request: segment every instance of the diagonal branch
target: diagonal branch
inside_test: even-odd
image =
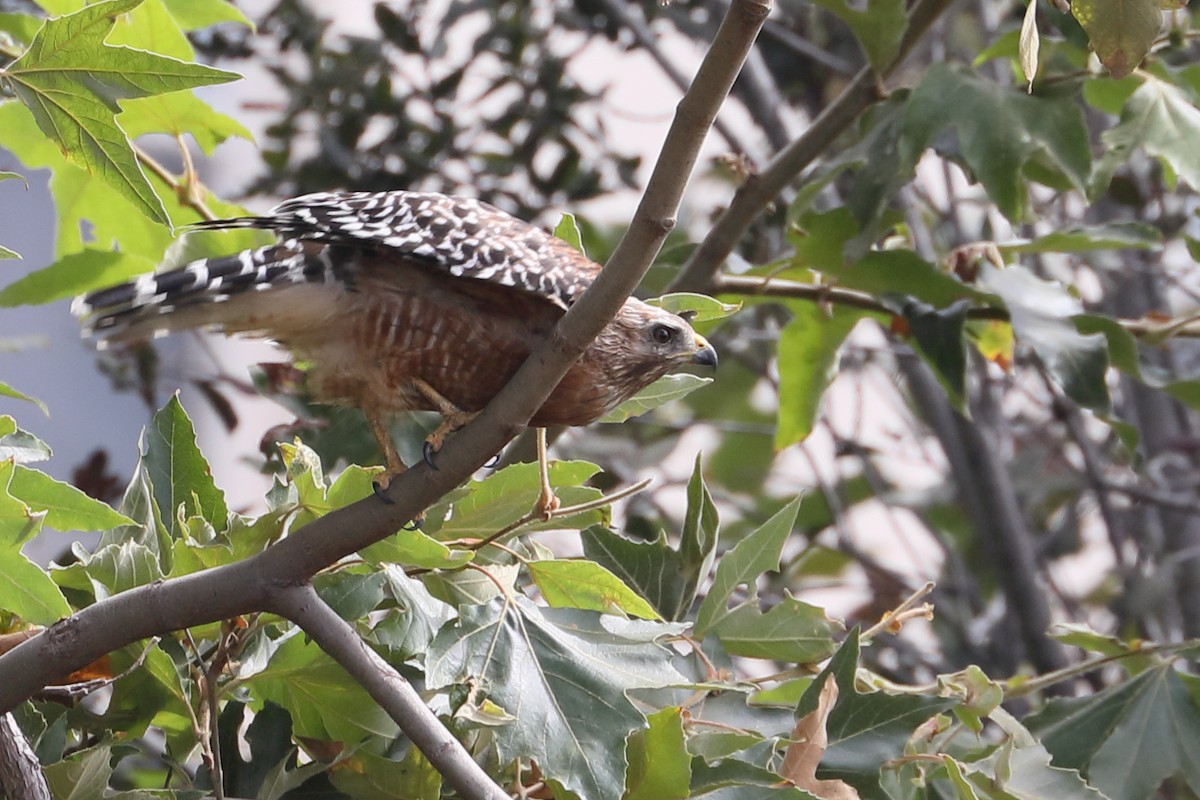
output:
[[[670,287],[670,291],[706,291],[711,279],[745,234],[756,217],[779,196],[786,187],[860,117],[865,110],[884,97],[881,82],[895,72],[931,25],[951,4],[954,0],[917,0],[909,16],[909,24],[896,56],[891,64],[879,74],[869,67],[863,68],[832,103],[824,109],[804,133],[776,155],[761,172],[745,182],[700,245],[687,260]]]
[[[508,794],[494,783],[460,743],[441,723],[409,682],[365,643],[348,623],[335,613],[319,596],[309,583],[289,587],[273,595],[269,610],[292,621],[349,673],[396,723],[411,742],[425,755],[436,770],[466,799],[508,800]]]

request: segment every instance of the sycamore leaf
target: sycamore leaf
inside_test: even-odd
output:
[[[179,519],[198,515],[220,532],[227,527],[229,514],[223,493],[215,484],[208,464],[197,445],[193,425],[177,396],[173,396],[155,416],[142,435],[143,458],[142,465],[150,481],[154,499],[165,527],[173,537],[180,535]]]
[[[122,252],[88,248],[64,257],[50,266],[30,273],[0,290],[0,307],[10,307],[22,305],[40,305],[84,293],[93,289],[115,285],[137,275],[152,271],[155,265],[153,261],[136,255]]]
[[[649,603],[638,595],[616,576],[599,564],[584,560],[547,559],[529,563],[527,567],[532,578],[548,603],[553,607],[577,608],[609,613],[616,609],[626,614],[643,619],[660,619],[659,615]]]
[[[681,398],[702,387],[713,382],[713,378],[698,376],[687,373],[676,373],[666,375],[640,391],[598,420],[602,423],[621,423],[632,417],[639,416],[657,407]]]
[[[1133,149],[1141,147],[1148,153],[1165,161],[1178,176],[1194,189],[1200,188],[1200,112],[1183,89],[1146,72],[1138,72],[1143,81],[1127,100],[1121,112],[1118,124],[1100,135],[1108,150],[1097,165],[1090,190],[1095,194],[1105,189],[1113,170],[1128,162]]]
[[[146,216],[166,226],[171,222],[143,172],[126,136],[114,118],[120,110],[119,100],[150,96],[236,80],[238,75],[133,48],[108,46],[104,42],[118,17],[136,8],[143,0],[109,0],[85,7],[71,14],[46,20],[26,51],[0,74],[33,115],[44,134],[59,145],[68,158],[87,171],[99,175]]]
[[[742,303],[725,303],[711,296],[695,293],[682,292],[668,294],[646,300],[647,304],[662,308],[673,313],[688,315],[692,324],[714,321],[728,317],[740,310]]]
[[[1073,0],[1070,11],[1087,34],[1090,44],[1102,63],[1114,78],[1121,78],[1129,74],[1141,63],[1162,28],[1161,0]]]
[[[564,213],[560,221],[555,227],[553,231],[553,235],[567,243],[582,254],[586,255],[582,240],[582,235],[574,215],[569,213]]]
[[[0,396],[6,397],[32,403],[48,417],[50,412],[47,407],[41,400],[21,392],[13,388],[6,383],[0,382]]]
[[[839,306],[826,312],[818,303],[790,304],[793,314],[792,320],[781,333],[778,346],[778,358],[780,378],[778,420],[774,442],[776,449],[782,449],[805,439],[811,433],[824,391],[832,381],[834,370],[841,347],[855,325],[869,314],[857,310]]]
[[[810,793],[821,800],[860,800],[857,791],[847,783],[838,779],[824,780],[816,778],[816,772],[828,744],[826,726],[829,715],[837,701],[839,689],[834,675],[828,674],[819,692],[816,708],[798,720],[791,734],[792,743],[787,747],[779,773],[797,787]]]
[[[926,148],[936,143],[940,152],[956,157],[983,186],[1004,215],[1013,222],[1024,222],[1028,207],[1028,180],[1024,173],[1025,167],[1038,167],[1039,180],[1053,178],[1061,188],[1085,189],[1091,166],[1090,145],[1082,113],[1075,103],[1062,103],[1060,99],[1034,96],[1000,86],[973,73],[942,65],[934,65],[911,94],[904,116],[901,150],[912,165]],[[942,145],[945,140],[937,135],[951,127],[957,132],[957,149]]]
[[[501,763],[518,758],[535,761],[547,779],[559,783],[582,800],[618,800],[624,792],[627,766],[625,742],[631,732],[646,728],[646,720],[625,694],[631,689],[662,687],[683,679],[671,666],[671,652],[654,643],[656,638],[678,627],[576,611],[546,612],[522,597],[496,600],[485,606],[462,606],[459,619],[439,632],[426,656],[426,689],[436,690],[455,685],[476,688],[474,706],[484,697],[514,719],[489,728]]]
[[[690,756],[687,750],[683,710],[678,707],[668,707],[647,717],[649,729],[636,732],[629,738],[627,750],[629,762],[628,787],[624,800],[683,800],[689,796],[692,773]]]
[[[17,427],[15,420],[10,415],[0,415],[0,460],[11,460],[18,464],[22,464],[47,460],[52,454],[51,448],[32,434]]]
[[[698,611],[694,629],[696,638],[702,638],[731,615],[733,610],[728,607],[728,601],[738,587],[745,584],[748,596],[737,607],[753,604],[757,601],[757,579],[766,572],[779,569],[783,547],[794,526],[802,498],[798,497],[774,515],[761,526],[726,553],[719,561],[713,582]]]
[[[1071,398],[1081,405],[1101,413],[1107,413],[1111,402],[1105,378],[1108,363],[1108,348],[1104,337],[1096,334],[1085,335],[1079,332],[1071,317],[1083,312],[1082,303],[1059,284],[1041,279],[1024,267],[1014,265],[1001,270],[986,264],[980,274],[979,282],[1002,298],[1009,310],[1012,328],[1017,340],[1031,349],[1036,354],[1051,375]]]
[[[837,777],[845,780],[866,796],[880,796],[880,763],[900,756],[917,726],[939,713],[957,704],[955,700],[924,695],[890,695],[885,692],[859,693],[855,686],[859,654],[858,631],[853,631],[826,668],[806,691],[796,709],[796,718],[802,718],[816,708],[820,690],[825,684],[826,676],[832,674],[837,680],[840,698],[826,721],[829,744],[822,759],[821,771],[824,778]]]
[[[1200,714],[1180,676],[1169,663],[1147,670],[1127,681],[1087,697],[1050,700],[1045,709],[1026,721],[1053,757],[1055,767],[1079,770],[1091,785],[1107,796],[1134,799],[1151,797],[1164,780],[1174,775],[1183,778],[1194,791],[1200,790]]]

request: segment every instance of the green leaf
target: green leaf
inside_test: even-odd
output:
[[[379,756],[362,749],[337,764],[337,768],[329,769],[330,782],[341,794],[336,796],[354,798],[358,800],[390,800],[397,797],[406,800],[440,800],[442,779],[440,774],[416,746],[410,745],[403,758]]]
[[[753,605],[757,600],[757,579],[768,571],[778,570],[783,547],[793,529],[802,499],[797,497],[722,556],[718,564],[713,582],[699,609],[694,627],[695,636],[701,639],[730,616],[733,610],[727,606],[729,599],[739,586],[747,586],[747,597],[734,608]]]
[[[154,500],[166,529],[174,539],[180,535],[179,519],[200,516],[220,532],[227,527],[229,514],[223,494],[213,481],[210,468],[197,446],[194,429],[191,421],[176,395],[157,413],[142,435],[143,465],[152,487]]]
[[[638,595],[607,569],[591,561],[559,560],[537,560],[528,564],[529,573],[548,604],[553,607],[575,608],[610,613],[617,609],[626,614],[643,619],[660,619],[659,615],[649,603]]]
[[[110,762],[112,756],[111,747],[100,745],[72,754],[69,758],[48,766],[44,770],[47,783],[55,800],[88,800],[88,798],[102,798],[107,795],[109,779],[112,773]]]
[[[779,415],[775,438],[775,448],[780,450],[805,439],[812,430],[824,391],[832,381],[839,351],[849,333],[860,320],[868,315],[864,312],[839,306],[826,311],[815,303],[790,303],[794,317],[781,333],[778,346],[779,374]]]
[[[742,308],[740,303],[725,303],[707,295],[683,292],[668,294],[646,300],[647,304],[662,308],[673,313],[689,312],[693,314],[691,322],[695,324],[714,321],[728,317],[738,312]]]
[[[47,406],[41,400],[25,394],[13,388],[6,383],[0,382],[0,396],[6,397],[32,403],[36,406],[48,417],[49,413]]]
[[[455,616],[453,607],[435,598],[421,581],[408,577],[401,568],[394,565],[385,565],[382,571],[388,580],[388,592],[398,607],[390,610],[371,628],[370,636],[375,642],[391,651],[392,662],[397,663],[394,659],[405,660],[416,656],[423,657],[438,630]]]
[[[44,569],[31,562],[18,550],[10,549],[2,552],[0,559],[0,608],[32,624],[49,625],[71,614],[71,609],[61,591]]]
[[[648,716],[648,730],[635,732],[629,739],[627,749],[629,767],[625,800],[684,800],[689,797],[692,772],[690,756],[686,747],[682,708],[668,707]]]
[[[224,22],[233,22],[241,24],[254,31],[255,26],[234,4],[225,0],[163,0],[166,6],[181,28],[190,31],[199,29]]]
[[[800,664],[816,663],[828,657],[836,647],[833,637],[843,626],[827,617],[823,609],[800,601],[787,594],[782,600],[764,614],[754,605],[743,604],[734,609],[715,627],[714,632],[729,654],[751,658],[768,659]]]
[[[16,463],[20,464],[44,461],[51,457],[52,453],[50,447],[30,433],[17,427],[14,419],[8,415],[0,415],[0,460],[11,460]]]
[[[1163,781],[1175,775],[1185,780],[1193,792],[1200,791],[1200,714],[1185,685],[1171,665],[1167,664],[1146,671],[1128,681],[1088,697],[1054,700],[1026,722],[1053,756],[1055,766],[1079,770],[1091,785],[1108,797],[1136,799],[1152,797]]]
[[[1200,379],[1174,380],[1156,364],[1142,363],[1137,342],[1130,332],[1112,318],[1096,315],[1080,314],[1071,319],[1081,334],[1101,334],[1107,339],[1108,355],[1112,365],[1126,374],[1147,385],[1161,390],[1172,397],[1194,408],[1200,408]]]
[[[560,221],[555,227],[553,231],[554,236],[564,241],[582,254],[586,255],[582,240],[582,235],[574,215],[569,213],[564,213]]]
[[[670,548],[664,531],[653,542],[633,541],[600,526],[594,526],[582,532],[582,540],[585,556],[603,566],[650,603],[666,620],[682,620],[691,607],[701,581],[709,574],[719,535],[717,512],[702,478],[700,461],[698,457],[688,488],[688,508],[679,549]]]
[[[21,259],[21,255],[14,251],[1,245],[0,246],[0,260],[7,259]]]
[[[1165,161],[1175,173],[1194,189],[1200,189],[1200,112],[1182,89],[1147,73],[1138,73],[1143,80],[1141,86],[1130,96],[1123,109],[1118,124],[1101,134],[1101,139],[1108,149],[1097,165],[1092,185],[1092,193],[1096,194],[1106,189],[1113,170],[1129,161],[1134,149],[1141,147],[1148,153]]]
[[[1162,27],[1160,0],[1074,0],[1071,5],[1071,12],[1087,34],[1092,48],[1113,77],[1119,79],[1132,72],[1150,50]]]
[[[390,537],[375,543],[358,552],[367,563],[374,565],[389,564],[417,567],[428,569],[456,569],[473,560],[475,554],[471,551],[454,549],[418,530],[402,529]]]
[[[629,689],[661,687],[683,679],[670,665],[670,653],[652,642],[655,635],[664,629],[656,623],[623,621],[609,616],[596,617],[590,612],[558,612],[551,617],[520,596],[510,602],[498,600],[486,606],[462,607],[458,621],[440,631],[426,657],[426,686],[434,691],[454,685],[482,687],[487,699],[516,718],[508,724],[493,728],[497,753],[503,764],[518,758],[536,761],[547,779],[563,785],[582,800],[618,800],[623,794],[626,770],[625,741],[630,732],[647,727],[645,719],[625,695]]]
[[[205,154],[211,155],[215,147],[231,137],[237,137],[253,142],[254,136],[244,125],[232,117],[217,111],[191,93],[180,92],[158,97],[131,101],[126,104],[119,120],[121,127],[131,139],[150,133],[162,133],[174,136],[190,135]]]
[[[92,581],[98,599],[118,594],[132,588],[152,583],[164,577],[159,557],[153,548],[137,540],[128,539],[103,546],[92,555],[85,564],[86,573]]]
[[[939,310],[919,301],[909,299],[900,304],[900,313],[907,322],[918,352],[932,368],[952,403],[960,411],[965,410],[966,356],[964,341],[964,327],[969,304],[965,301],[958,301],[945,309]]]
[[[46,512],[45,524],[59,531],[98,531],[135,523],[104,503],[88,496],[73,486],[57,481],[38,470],[17,466],[9,486],[9,492],[36,511]]]
[[[686,396],[696,390],[713,382],[713,378],[693,375],[689,373],[672,373],[664,376],[640,391],[598,420],[602,423],[621,423],[632,417],[639,416],[655,408]]]
[[[59,257],[82,249],[92,244],[143,257],[157,263],[172,242],[171,230],[141,214],[129,201],[114,193],[103,179],[68,162],[61,150],[41,133],[29,111],[21,103],[0,103],[0,145],[8,149],[28,168],[47,168],[51,171],[50,187],[59,219],[54,250]],[[178,250],[188,259],[240,251],[264,243],[265,237],[261,232],[243,231],[197,233],[184,237]],[[180,224],[199,220],[201,215],[195,209],[183,205],[178,194],[159,178],[151,174],[150,181],[174,222]],[[241,208],[221,201],[209,192],[204,195],[205,204],[218,216],[239,216],[245,212]]]
[[[525,463],[511,465],[482,480],[469,484],[466,493],[453,499],[445,498],[428,510],[425,529],[441,540],[483,538],[517,521],[530,512],[540,493],[540,483],[537,464]],[[563,505],[568,506],[593,501],[602,496],[601,491],[582,485],[600,470],[596,465],[581,461],[557,461],[550,464],[549,473],[552,484]],[[603,521],[607,516],[599,510],[565,518],[557,518],[548,525],[554,528],[581,527]],[[533,525],[530,529],[543,528],[547,525]],[[436,521],[445,519],[448,513],[450,517],[439,525]]]
[[[1111,403],[1105,378],[1108,363],[1107,346],[1104,338],[1098,335],[1084,335],[1077,330],[1071,318],[1083,311],[1081,303],[1058,284],[1042,280],[1023,267],[1011,266],[1001,270],[986,264],[980,274],[979,282],[1002,298],[1008,308],[1015,337],[1035,353],[1069,397],[1081,405],[1103,414],[1108,413]]]
[[[316,644],[302,635],[293,635],[275,651],[266,670],[248,679],[246,684],[262,709],[262,702],[270,701],[284,708],[291,715],[295,734],[299,736],[357,744],[365,736],[395,737],[397,730],[395,724],[362,687]]]
[[[10,307],[22,305],[40,305],[120,283],[134,276],[152,271],[155,265],[150,259],[125,253],[90,248],[64,257],[50,266],[30,273],[0,291],[0,307]]]
[[[1130,222],[1090,226],[1083,226],[1061,229],[1032,240],[1019,240],[997,244],[997,248],[1007,261],[1016,254],[1056,252],[1060,253],[1131,249],[1144,250],[1154,250],[1162,247],[1163,239],[1161,231],[1147,224]]]
[[[875,70],[882,71],[892,63],[898,53],[900,44],[908,25],[905,3],[901,0],[867,0],[865,11],[853,6],[845,0],[815,0],[816,4],[827,9],[839,17],[851,28]]]
[[[905,114],[901,150],[912,165],[939,133],[949,128],[956,129],[961,160],[1007,218],[1015,223],[1024,221],[1028,203],[1026,179],[1021,170],[1034,165],[1052,170],[1074,189],[1085,190],[1092,163],[1087,132],[1080,108],[1062,98],[1033,96],[997,84],[975,74],[939,64],[930,69],[910,97]]]
[[[71,15],[47,20],[24,54],[3,71],[3,77],[33,114],[44,134],[58,144],[73,162],[104,179],[145,216],[167,226],[171,221],[147,180],[126,137],[116,123],[115,114],[121,109],[117,100],[155,95],[236,80],[238,75],[132,48],[106,46],[104,42],[117,17],[137,7],[143,0],[110,0],[85,7]]]
[[[890,695],[883,692],[859,693],[855,684],[859,658],[859,632],[853,631],[826,667],[816,678],[797,706],[795,716],[801,718],[816,708],[818,695],[827,674],[834,674],[839,690],[839,698],[826,723],[829,744],[818,772],[818,778],[840,778],[854,786],[865,796],[880,797],[880,764],[903,755],[908,740],[918,725],[956,704],[953,699],[916,695]]]
[[[313,585],[323,601],[345,620],[359,620],[378,608],[385,598],[387,579],[382,573],[366,567],[359,566],[314,576]]]

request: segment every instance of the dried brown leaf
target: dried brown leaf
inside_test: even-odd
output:
[[[834,676],[829,674],[819,693],[817,707],[811,712],[798,720],[792,734],[793,743],[788,747],[780,771],[781,775],[797,787],[823,800],[860,800],[858,793],[852,786],[840,780],[821,780],[816,777],[816,771],[828,745],[827,720],[838,698],[838,687]]]

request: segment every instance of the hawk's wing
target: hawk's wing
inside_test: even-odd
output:
[[[538,295],[565,309],[589,286],[601,268],[567,243],[484,202],[468,198],[416,192],[381,192],[315,193],[288,200],[261,217],[247,217],[198,223],[195,227],[204,229],[249,227],[273,230],[282,237],[362,247],[396,254],[454,276],[495,283]]]

